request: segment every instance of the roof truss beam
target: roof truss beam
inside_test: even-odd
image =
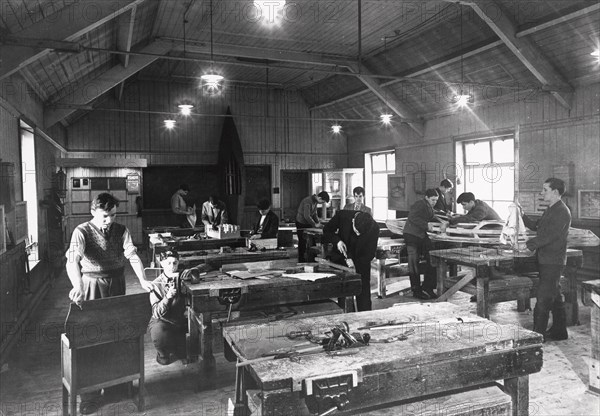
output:
[[[349,64],[349,65],[353,71],[359,74],[358,78],[365,84],[370,91],[374,94],[397,115],[402,119],[407,122],[410,127],[414,130],[423,138],[424,133],[424,126],[422,121],[418,121],[418,116],[409,106],[393,97],[382,89],[382,88],[370,75],[369,71],[364,68],[364,66],[359,67],[357,64]]]
[[[525,37],[517,37],[518,30],[516,24],[502,6],[493,0],[470,0],[466,1],[460,0],[459,3],[471,7],[480,18],[487,23],[490,28],[495,32],[506,45],[525,66],[538,80],[544,87],[555,86],[561,90],[552,90],[551,93],[559,103],[567,109],[571,109],[571,92],[573,89],[562,75],[554,68],[549,60],[544,56],[536,45],[529,39]],[[456,0],[443,0],[449,2],[456,2]],[[491,3],[495,6],[493,8],[489,7]],[[496,13],[499,9],[502,13]]]
[[[77,110],[74,106],[87,105],[98,98],[109,90],[152,63],[157,59],[159,55],[166,54],[170,49],[171,45],[164,42],[154,42],[140,51],[149,55],[137,55],[130,57],[128,68],[123,68],[120,64],[115,66],[98,77],[90,81],[84,85],[77,85],[77,88],[72,88],[71,92],[53,105],[45,107],[44,112],[44,126],[47,128],[62,120]],[[66,104],[72,105],[68,108],[62,108]]]
[[[12,34],[22,38],[41,38],[51,41],[73,41],[147,0],[120,0],[119,2],[90,0],[81,0],[77,2],[70,3],[63,8],[19,32]],[[51,49],[42,49],[30,46],[9,45],[0,48],[0,79],[4,79],[34,61],[47,54]],[[93,16],[97,19],[90,24],[88,19],[80,17],[84,10],[94,10],[98,12]]]

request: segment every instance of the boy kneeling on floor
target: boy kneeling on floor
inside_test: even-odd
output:
[[[187,326],[185,298],[180,291],[180,281],[178,269],[179,263],[179,254],[174,250],[167,250],[159,255],[163,273],[152,282],[154,287],[150,293],[150,299],[152,306],[152,318],[149,325],[151,338],[157,351],[157,362],[162,365],[168,365],[178,360],[186,358],[186,334]]]

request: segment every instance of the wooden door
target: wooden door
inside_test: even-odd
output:
[[[286,222],[295,222],[296,211],[301,200],[309,194],[309,173],[306,171],[291,171],[281,170],[281,186],[280,190],[281,194],[282,210],[282,219]]]

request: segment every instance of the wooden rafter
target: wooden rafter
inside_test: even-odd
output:
[[[552,94],[559,103],[567,109],[571,109],[571,94],[573,89],[564,76],[557,71],[534,43],[529,39],[525,37],[517,37],[518,29],[516,24],[502,6],[492,0],[485,0],[486,4],[481,0],[460,0],[459,3],[465,5],[470,6],[481,19],[486,22],[491,29],[495,32],[506,45],[525,66],[538,80],[543,86],[549,88]],[[494,9],[503,11],[499,13],[490,14],[489,3],[494,3]],[[444,0],[444,1],[456,3],[456,0]]]
[[[137,8],[135,5],[131,10],[128,20],[123,15],[119,20],[119,26],[117,44],[118,49],[124,51],[129,52],[131,48]],[[130,55],[119,55],[119,59],[124,68],[128,67]],[[124,87],[124,82],[121,82],[116,89],[117,99],[120,103]]]
[[[124,0],[118,3],[123,6],[119,10],[114,10],[114,4],[110,2],[99,2],[95,0],[82,0],[70,4],[66,7],[36,23],[14,34],[20,38],[41,38],[51,41],[73,41],[132,8],[147,0]],[[0,68],[0,79],[7,77],[32,62],[47,54],[51,50],[13,45],[5,45],[0,50],[0,60],[2,64]],[[79,11],[87,7],[98,11],[96,20],[91,23],[85,19],[71,19],[76,7]]]
[[[98,77],[90,81],[56,103],[56,107],[66,103],[70,104],[69,108],[56,108],[53,106],[44,109],[44,125],[47,128],[60,121],[76,111],[76,106],[88,104],[102,95],[115,86],[152,63],[158,58],[158,55],[167,53],[170,49],[170,44],[158,41],[144,48],[141,52],[147,53],[149,55],[131,57],[128,67],[124,68],[120,65],[115,66]],[[91,88],[86,88],[88,83]]]

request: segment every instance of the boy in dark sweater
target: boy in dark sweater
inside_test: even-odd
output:
[[[539,281],[536,304],[534,310],[534,331],[543,334],[546,339],[563,340],[568,338],[566,326],[566,315],[563,298],[560,289],[560,278],[566,262],[567,238],[571,222],[571,214],[568,208],[561,199],[566,189],[564,181],[556,178],[548,178],[544,183],[540,194],[549,205],[539,220],[535,221],[522,214],[525,226],[537,232],[536,237],[529,239],[526,243],[528,249],[536,252],[539,275]],[[550,330],[546,332],[550,311],[552,311],[553,324]]]

